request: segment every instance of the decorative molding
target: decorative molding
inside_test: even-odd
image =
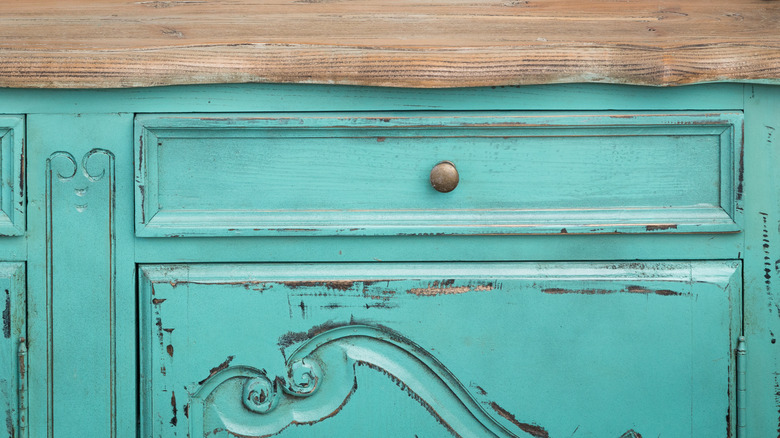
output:
[[[356,367],[363,366],[383,373],[418,402],[446,429],[454,436],[486,436],[509,437],[528,436],[519,429],[519,435],[507,429],[484,410],[450,371],[427,351],[404,336],[389,329],[362,325],[347,325],[320,333],[299,346],[286,361],[286,376],[271,378],[265,372],[251,367],[237,366],[230,367],[210,377],[193,397],[192,434],[200,434],[196,424],[212,424],[203,418],[204,414],[219,421],[228,432],[243,436],[271,436],[293,424],[309,424],[321,421],[337,414],[347,403],[357,387]],[[246,410],[259,415],[248,418],[246,414],[217,409],[210,410],[203,402],[208,398],[210,407],[225,404],[234,405],[238,396]]]
[[[116,298],[115,215],[116,204],[115,197],[115,157],[113,153],[104,149],[96,148],[88,151],[79,162],[69,151],[54,151],[46,161],[46,296],[47,352],[47,404],[48,436],[54,436],[53,388],[54,354],[54,313],[55,299],[54,288],[55,282],[53,268],[57,241],[55,234],[58,216],[68,214],[66,210],[62,210],[62,204],[72,208],[79,214],[90,214],[89,205],[87,201],[90,196],[90,188],[92,184],[103,183],[108,184],[108,199],[100,201],[107,201],[108,229],[104,232],[109,241],[106,267],[108,271],[109,286],[107,291],[110,323],[108,329],[110,348],[110,428],[112,438],[116,436],[116,330],[115,326],[116,318],[115,302]],[[72,188],[72,193],[77,201],[63,199],[63,191],[55,186],[68,183]],[[103,156],[106,160],[96,160],[96,156]],[[96,266],[90,266],[89,270],[100,269]]]

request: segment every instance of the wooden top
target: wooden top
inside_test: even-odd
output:
[[[327,83],[415,87],[489,86],[573,82],[600,82],[657,85],[673,85],[711,81],[774,81],[780,78],[780,1],[772,0],[390,0],[221,0],[137,1],[101,0],[5,0],[0,11],[0,87],[102,88],[151,86],[176,84],[268,82]]]

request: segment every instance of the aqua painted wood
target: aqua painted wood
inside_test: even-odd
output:
[[[0,377],[0,408],[2,412],[5,425],[2,432],[10,436],[25,436],[29,423],[26,397],[27,391],[28,377],[27,373],[28,365],[26,358],[27,340],[27,326],[25,272],[24,263],[0,263],[0,302],[2,325],[2,336],[0,336],[0,369],[2,373]]]
[[[142,266],[140,279],[142,359],[147,391],[142,417],[149,419],[144,435],[201,434],[263,436],[286,430],[281,436],[331,436],[343,433],[344,422],[329,422],[332,415],[369,434],[376,417],[385,417],[384,392],[404,390],[421,405],[408,405],[394,414],[404,419],[430,414],[440,422],[422,430],[414,420],[396,433],[444,436],[448,429],[457,436],[562,436],[579,428],[583,436],[620,436],[632,429],[651,436],[691,430],[692,436],[718,436],[726,433],[733,358],[728,360],[741,327],[738,281],[741,265],[730,262],[525,264],[219,265]],[[247,413],[247,384],[264,388],[255,413]],[[352,373],[362,376],[370,371],[384,375],[387,385],[365,385]],[[363,405],[351,406],[351,395],[370,391]],[[179,418],[194,403],[204,416]],[[249,343],[234,333],[255,333],[258,337]],[[252,379],[269,379],[264,385]]]
[[[547,114],[543,116],[521,113],[415,113],[386,113],[142,116],[136,118],[136,160],[139,170],[136,192],[136,228],[138,236],[315,235],[509,234],[689,232],[738,232],[736,188],[742,121],[740,113],[700,114]],[[457,188],[445,194],[431,190],[429,179],[432,167],[444,159],[454,164],[462,178]]]
[[[772,85],[712,84],[675,88],[583,85],[427,90],[295,85],[249,84],[110,90],[0,90],[0,228],[0,277],[8,280],[12,337],[3,338],[0,399],[10,414],[13,437],[266,435],[291,436],[578,436],[607,437],[666,436],[763,438],[778,435],[778,336],[780,185],[777,180],[780,89]],[[433,163],[451,159],[462,177],[456,190],[438,194],[426,180]],[[743,369],[736,369],[736,341],[744,335]],[[307,356],[320,370],[292,363]],[[325,386],[306,396],[315,377]],[[495,225],[510,225],[504,233],[488,232]]]

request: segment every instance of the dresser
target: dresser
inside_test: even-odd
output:
[[[780,146],[780,7],[773,2],[541,2],[317,2],[43,1],[13,5],[0,21],[0,254],[3,336],[0,340],[0,400],[8,437],[723,437],[780,437],[780,358],[775,338],[780,334]]]

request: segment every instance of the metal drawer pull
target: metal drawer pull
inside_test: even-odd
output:
[[[440,192],[445,193],[449,192],[455,189],[459,182],[459,175],[454,163],[447,161],[441,161],[432,168],[430,175],[430,182],[434,189]]]

